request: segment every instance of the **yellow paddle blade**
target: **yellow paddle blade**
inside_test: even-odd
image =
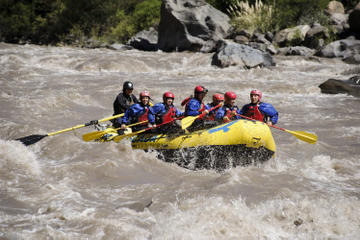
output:
[[[82,137],[84,141],[92,141],[100,138],[104,135],[110,133],[116,133],[118,132],[114,129],[109,128],[102,131],[97,131],[88,133],[83,135]]]
[[[196,116],[188,116],[182,119],[181,122],[181,128],[184,129],[185,129],[192,125],[192,124],[200,115]]]
[[[318,138],[317,135],[310,133],[302,131],[293,131],[285,129],[286,132],[290,133],[294,136],[303,141],[307,142],[311,144],[315,144],[316,143]]]

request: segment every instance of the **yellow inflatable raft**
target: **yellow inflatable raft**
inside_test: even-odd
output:
[[[141,134],[131,138],[132,146],[134,149],[155,150],[159,152],[159,157],[167,162],[175,162],[179,165],[191,169],[212,169],[221,170],[227,168],[254,163],[267,161],[275,154],[275,143],[270,130],[268,126],[262,122],[245,120],[241,119],[220,125],[212,128],[179,135],[151,134]],[[116,137],[112,140],[116,141]]]

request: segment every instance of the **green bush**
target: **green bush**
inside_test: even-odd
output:
[[[112,21],[117,24],[113,27],[109,28],[107,33],[105,33],[105,38],[109,41],[122,42],[126,42],[130,37],[136,33],[136,32],[135,28],[133,24],[131,24],[131,18],[130,16],[125,14],[126,13],[122,10],[118,10],[115,16],[114,15]]]
[[[277,30],[295,26],[300,24],[300,20],[303,16],[316,15],[316,13],[323,11],[327,6],[330,0],[283,0],[273,0],[274,12],[274,20],[275,24],[274,28]]]
[[[249,2],[238,1],[233,5],[229,6],[229,12],[232,16],[232,24],[236,30],[247,30],[251,32],[258,31],[264,33],[272,30],[273,21],[273,11],[271,5],[264,5],[261,0],[256,0],[254,5],[250,5]]]
[[[159,24],[160,20],[160,16],[161,0],[147,0],[136,5],[134,12],[132,16],[132,22],[135,27],[136,31],[140,31],[144,29],[148,29],[150,27],[156,26]]]

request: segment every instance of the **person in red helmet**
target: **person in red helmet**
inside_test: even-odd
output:
[[[152,127],[156,127],[157,126],[156,125],[169,122],[157,128],[156,128],[156,132],[161,133],[173,133],[177,132],[181,130],[181,126],[179,126],[175,120],[177,118],[183,115],[184,113],[182,112],[174,106],[173,101],[174,103],[175,95],[171,92],[165,92],[163,95],[163,102],[159,103],[156,104],[149,109],[148,117],[149,123],[150,123]]]
[[[139,122],[148,121],[148,114],[150,106],[150,94],[148,91],[144,91],[139,94],[140,103],[136,103],[129,107],[126,111],[122,120],[121,130],[127,128],[126,124],[127,125]],[[147,128],[147,122],[132,127],[132,131],[138,131]]]
[[[185,105],[185,110],[184,115],[187,116],[197,116],[205,112],[207,114],[208,114],[208,110],[207,110],[203,100],[206,95],[208,91],[204,86],[199,85],[195,87],[194,92],[194,97],[190,97],[186,99],[182,102],[182,105]],[[186,129],[189,131],[193,131],[199,129],[204,128],[203,123],[204,123],[204,119],[199,119],[199,118],[195,120],[191,126]]]
[[[240,119],[239,115],[238,117],[239,112],[239,108],[235,105],[236,96],[237,97],[235,93],[231,91],[229,91],[225,93],[224,98],[225,99],[224,104],[217,112],[215,116],[215,119],[219,121],[228,122],[236,119]]]
[[[212,102],[207,104],[206,107],[207,111],[208,110],[214,107],[220,105],[218,104],[223,104],[224,100],[224,95],[220,93],[215,93],[212,98]],[[217,112],[219,108],[213,109],[215,110],[210,111],[206,118],[206,120],[210,121],[214,121],[215,119],[216,112]]]
[[[205,103],[204,105],[203,100],[206,95],[208,91],[204,86],[199,86],[201,85],[197,86],[196,86],[194,90],[194,97],[189,97],[182,102],[182,105],[185,105],[185,116],[196,116],[206,111]]]
[[[274,107],[270,104],[269,103],[261,102],[262,94],[263,93],[259,90],[255,89],[250,92],[250,97],[251,103],[247,104],[243,106],[240,112],[240,114],[253,119],[265,122],[266,123],[270,126],[274,125],[277,123],[278,119],[278,113]]]

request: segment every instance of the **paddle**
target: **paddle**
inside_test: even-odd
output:
[[[116,131],[121,129],[121,127],[117,128],[109,128],[102,131],[97,131],[88,133],[83,135],[82,137],[84,141],[92,141],[100,138],[104,135],[110,133],[116,133],[118,132]],[[147,121],[138,122],[127,126],[127,127],[131,127],[137,125],[149,122],[146,120]]]
[[[50,133],[43,135],[32,135],[16,139],[15,140],[21,141],[23,144],[27,146],[35,143],[48,136],[51,136],[66,132],[84,127],[97,124],[97,123],[102,122],[103,122],[123,116],[125,114],[120,114],[106,118],[98,120],[93,120],[87,123],[79,125],[69,128],[64,129],[59,131]]]
[[[317,135],[310,133],[302,131],[293,131],[289,130],[279,127],[271,125],[270,127],[272,127],[289,133],[301,140],[307,142],[311,144],[315,144],[317,141]],[[239,114],[237,115],[243,118],[255,121],[258,121],[256,120]]]
[[[181,117],[173,119],[169,121],[159,124],[154,127],[150,127],[142,130],[139,130],[139,131],[127,134],[120,135],[114,138],[114,141],[117,142],[121,141],[122,139],[134,136],[146,131],[153,129],[154,129],[161,126],[172,122],[179,119],[183,118],[183,117],[182,115]]]
[[[182,119],[181,121],[181,125],[182,129],[185,129],[192,125],[193,123],[196,119],[204,117],[207,114],[204,112],[196,116],[188,116]],[[220,107],[221,105],[222,107],[222,104],[218,104],[218,105],[214,107],[209,109],[208,112],[210,112],[215,109]]]

